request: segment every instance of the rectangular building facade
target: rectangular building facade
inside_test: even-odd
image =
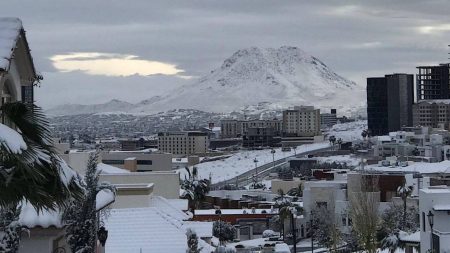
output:
[[[221,120],[221,138],[239,138],[249,134],[249,128],[272,128],[274,136],[280,136],[282,129],[282,121],[277,119],[267,120],[261,120],[257,119],[251,120],[236,120],[230,119],[232,120]]]
[[[209,138],[207,133],[196,131],[188,131],[184,132],[167,132],[158,134],[158,149],[162,152],[173,153],[171,154],[185,156],[199,154],[203,154],[208,151],[209,143]]]
[[[297,106],[292,109],[287,110],[283,111],[283,136],[315,136],[321,134],[320,127],[320,109],[316,109],[312,106]]]
[[[421,100],[436,99],[450,99],[450,91],[449,72],[450,64],[441,64],[437,66],[421,66],[417,67],[418,73],[416,76],[417,101]]]
[[[401,127],[412,126],[413,122],[412,117],[412,106],[414,101],[413,86],[413,75],[407,74],[394,74],[390,75],[385,75],[385,77],[377,77],[367,78],[367,107],[368,127],[372,135],[384,135],[390,132],[400,130]]]
[[[449,130],[450,120],[450,100],[423,100],[413,105],[413,122],[414,126],[422,126],[436,128],[444,128]]]
[[[330,127],[336,124],[337,122],[337,120],[336,109],[331,109],[331,112],[329,113],[324,113],[320,114],[321,122],[321,127],[323,128]]]

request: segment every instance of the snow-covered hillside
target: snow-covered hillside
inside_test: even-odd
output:
[[[127,104],[116,109],[121,112],[152,114],[173,109],[195,109],[208,112],[229,113],[234,111],[249,114],[257,114],[285,109],[297,105],[313,105],[321,109],[337,108],[340,114],[349,114],[357,112],[364,106],[365,96],[364,89],[335,73],[320,60],[296,47],[283,46],[279,48],[259,48],[255,47],[239,50],[223,62],[221,66],[191,83],[161,96],[152,97],[136,104]],[[65,106],[50,110],[49,114],[58,115],[85,112],[112,112],[115,107],[108,104],[95,105],[84,108]]]
[[[90,105],[72,104],[68,104],[59,106],[46,111],[47,114],[51,116],[70,115],[86,114],[105,113],[113,112],[114,113],[124,113],[128,112],[136,107],[133,104],[115,99],[114,99],[106,103]]]
[[[362,134],[363,130],[367,130],[367,121],[365,120],[359,120],[359,121],[344,123],[337,124],[332,127],[327,133],[328,136],[334,136],[338,139],[340,138],[344,141],[349,141],[362,140],[363,138],[361,134]]]
[[[160,111],[165,109],[186,108],[191,108],[205,111],[224,112],[238,111],[256,105],[263,105],[265,109],[283,109],[290,106],[299,105],[314,105],[320,108],[336,108],[341,112],[351,112],[362,106],[364,99],[362,90],[354,83],[338,75],[318,59],[295,47],[284,46],[277,49],[270,48],[264,49],[255,47],[239,50],[223,62],[222,66],[214,70],[209,74],[203,77],[197,82],[186,86],[163,97],[159,101],[135,108],[134,112]]]

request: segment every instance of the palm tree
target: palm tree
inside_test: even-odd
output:
[[[183,180],[181,187],[184,191],[181,197],[187,198],[190,202],[189,206],[193,209],[198,209],[200,202],[204,199],[206,195],[209,191],[210,181],[207,179],[198,179],[198,171],[196,167],[193,167],[192,172],[186,166],[186,170],[188,174],[188,177],[185,177],[185,180]]]
[[[45,118],[40,108],[32,104],[26,104],[21,102],[5,103],[0,107],[2,122],[8,122],[15,130],[1,123],[0,139],[11,138],[17,142],[22,144],[20,149],[10,147],[11,143],[0,141],[0,207],[7,207],[16,206],[23,200],[27,201],[38,210],[47,209],[53,209],[64,206],[66,201],[70,197],[81,197],[82,191],[74,174],[70,169],[57,155],[52,145],[48,122]]]
[[[388,249],[390,253],[394,253],[401,245],[400,246],[400,241],[397,234],[392,234],[382,239],[381,244],[381,249],[383,250]]]
[[[301,183],[295,188],[290,189],[287,193],[287,195],[295,197],[301,197],[303,196],[303,192],[302,185]]]
[[[411,186],[406,186],[406,183],[404,179],[403,185],[398,187],[397,192],[397,193],[401,198],[403,202],[403,213],[402,226],[402,230],[405,230],[406,225],[407,207],[407,199],[412,193],[413,187]]]

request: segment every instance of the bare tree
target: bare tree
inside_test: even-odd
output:
[[[379,198],[380,194],[378,190],[378,176],[374,175],[362,174],[359,188],[349,194],[350,208],[350,213],[352,220],[352,226],[357,236],[359,244],[368,253],[375,253],[377,249],[377,232],[380,222],[379,211]]]

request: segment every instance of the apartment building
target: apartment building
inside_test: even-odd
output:
[[[282,121],[277,119],[267,120],[254,119],[250,120],[244,120],[226,119],[221,121],[221,137],[225,139],[226,138],[239,138],[249,134],[249,129],[254,128],[271,128],[274,136],[280,136],[282,129]]]
[[[209,140],[208,133],[197,131],[184,131],[180,132],[166,132],[158,134],[158,147],[159,151],[166,153],[171,153],[178,156],[187,156],[197,154],[203,154],[208,152],[209,144]]]
[[[422,126],[436,128],[441,128],[449,130],[450,128],[450,100],[444,99],[438,100],[422,100],[413,105],[413,126]]]
[[[316,136],[321,134],[320,127],[321,126],[320,109],[316,109],[312,106],[296,106],[292,109],[283,111],[283,119],[282,123],[283,129],[283,136],[302,136],[307,137]]]

